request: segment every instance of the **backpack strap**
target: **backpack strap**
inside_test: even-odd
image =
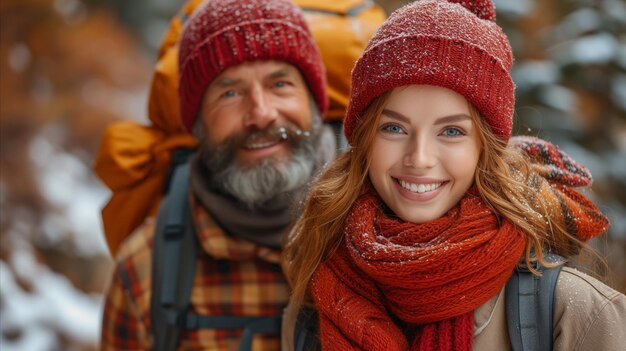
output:
[[[244,351],[252,350],[253,334],[280,334],[282,320],[281,316],[262,317],[201,315],[189,313],[190,297],[194,279],[199,246],[189,204],[189,165],[187,161],[191,154],[187,149],[173,155],[171,178],[166,189],[167,194],[161,204],[158,214],[154,238],[152,264],[152,296],[150,306],[150,311],[155,351],[177,350],[181,330],[214,329],[243,329],[239,350]]]
[[[178,315],[178,319],[169,321],[176,324],[177,328],[189,330],[206,329],[239,329],[243,331],[240,341],[239,351],[248,351],[252,350],[252,342],[255,334],[265,334],[280,335],[282,320],[281,316],[260,317],[244,316],[212,315],[200,315],[185,312]]]
[[[539,266],[538,268],[543,274],[538,277],[528,270],[526,266],[520,265],[514,271],[505,288],[505,299],[508,331],[513,351],[551,351],[553,344],[553,324],[554,294],[561,266],[550,268]],[[553,254],[546,254],[546,260],[552,263],[563,262],[563,258]]]
[[[320,340],[319,339],[319,324],[317,310],[313,308],[302,307],[299,312],[297,318],[294,333],[294,351],[316,351],[321,350]]]
[[[150,308],[152,328],[154,339],[154,351],[176,350],[179,340],[180,329],[176,322],[181,314],[187,312],[194,277],[198,245],[191,217],[188,198],[189,190],[189,163],[178,164],[174,163],[170,190],[163,200],[158,214],[154,238],[152,264],[152,295]]]

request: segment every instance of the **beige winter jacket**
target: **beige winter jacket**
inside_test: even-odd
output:
[[[621,350],[626,350],[626,296],[614,290],[590,276],[571,268],[564,267],[559,275],[555,295],[554,326],[553,332],[554,340],[554,351]],[[494,351],[511,350],[506,323],[504,289],[499,295],[493,298],[475,311],[475,335],[473,345],[474,350]]]
[[[626,351],[626,296],[616,291],[595,279],[583,273],[572,268],[564,267],[559,275],[555,295],[554,326],[553,332],[554,338],[554,351],[610,351]],[[505,308],[504,288],[500,293],[486,303],[475,310],[475,325],[473,349],[480,351],[501,351],[512,350],[508,335]],[[294,329],[294,322],[286,319],[283,325],[283,350],[293,350],[292,339]]]

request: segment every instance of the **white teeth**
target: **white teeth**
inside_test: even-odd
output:
[[[419,184],[409,183],[403,180],[399,180],[400,183],[403,188],[416,193],[423,193],[427,192],[432,191],[440,187],[442,183],[423,184]]]
[[[271,141],[273,142],[255,143],[246,144],[245,147],[249,149],[257,149],[266,148],[274,145],[278,143]]]

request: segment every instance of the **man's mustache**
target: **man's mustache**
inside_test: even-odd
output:
[[[311,137],[312,132],[303,130],[293,123],[286,123],[279,126],[272,126],[262,129],[247,130],[231,138],[225,143],[229,145],[229,148],[241,148],[247,145],[255,144],[260,142],[263,143],[273,144],[285,141],[293,145],[296,145]]]

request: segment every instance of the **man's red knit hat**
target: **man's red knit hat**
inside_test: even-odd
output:
[[[406,85],[418,84],[433,85],[448,88],[462,95],[477,108],[498,137],[506,141],[510,138],[514,105],[514,84],[509,73],[513,59],[511,48],[508,39],[499,26],[495,24],[495,9],[491,0],[417,0],[397,10],[389,17],[370,41],[364,52],[357,62],[352,73],[352,93],[344,122],[345,134],[350,142],[354,128],[372,100],[389,90]]]
[[[307,82],[319,109],[323,113],[327,110],[328,104],[326,92],[325,72],[320,54],[300,9],[287,0],[207,0],[192,16],[186,23],[180,43],[179,60],[179,92],[182,124],[189,131],[192,127],[205,91],[212,80],[227,68],[249,61],[262,60],[276,60],[288,62],[298,68]]]

